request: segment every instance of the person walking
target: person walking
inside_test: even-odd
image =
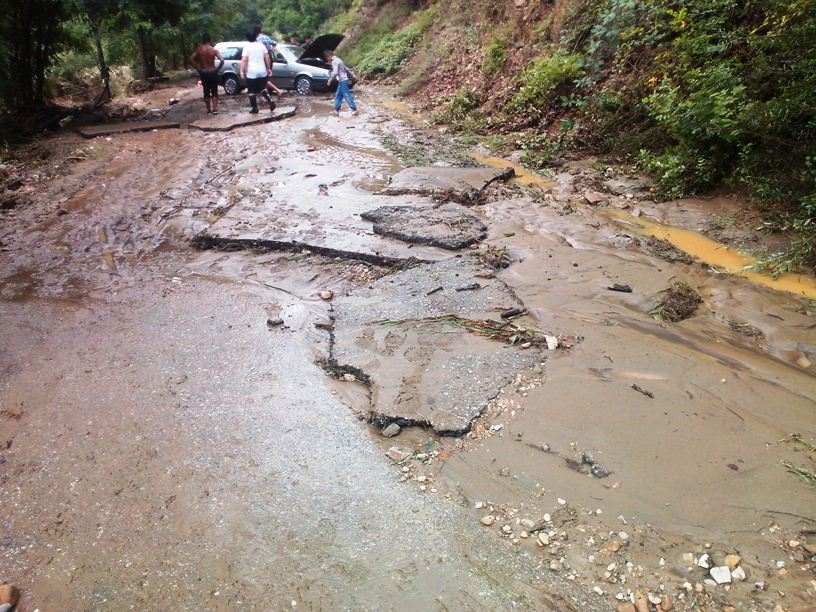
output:
[[[247,35],[248,43],[243,47],[242,58],[240,66],[241,76],[246,83],[251,106],[250,112],[256,115],[259,111],[256,97],[260,94],[265,97],[270,107],[270,112],[274,111],[275,106],[266,89],[267,80],[271,75],[271,66],[269,54],[265,46],[257,40],[257,34],[254,29]]]
[[[273,83],[274,71],[274,65],[277,43],[271,37],[264,33],[261,25],[256,25],[255,30],[257,34],[257,41],[264,45],[266,48],[270,58],[270,67],[271,73],[267,85],[267,89],[273,92],[278,96],[280,96],[284,93]]]
[[[191,64],[198,70],[203,89],[203,95],[207,113],[218,114],[219,97],[218,90],[220,80],[218,73],[224,62],[223,57],[219,51],[213,47],[211,37],[206,33],[202,35],[201,42],[191,57]],[[216,66],[216,59],[219,64]]]
[[[336,79],[338,84],[335,99],[335,114],[339,116],[344,101],[347,103],[353,114],[356,114],[358,109],[353,95],[351,91],[352,80],[357,80],[353,73],[339,57],[331,50],[326,50],[325,55],[326,61],[331,64],[331,72],[329,78],[329,85]]]

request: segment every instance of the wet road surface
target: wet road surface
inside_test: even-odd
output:
[[[0,577],[23,588],[22,610],[218,609],[279,610],[605,610],[640,591],[673,595],[680,609],[719,609],[737,599],[744,610],[772,609],[784,590],[786,610],[809,610],[813,565],[788,543],[816,526],[816,492],[786,472],[782,461],[805,467],[815,460],[805,447],[780,441],[795,431],[810,441],[814,432],[816,328],[810,302],[695,265],[663,261],[639,246],[635,223],[581,203],[581,167],[547,179],[526,171],[513,185],[497,185],[483,205],[469,209],[488,225],[487,244],[506,249],[513,265],[494,274],[529,311],[518,324],[576,339],[572,348],[552,353],[497,395],[464,438],[443,438],[415,427],[388,441],[364,421],[377,389],[331,379],[316,362],[328,352],[326,327],[335,307],[318,296],[328,288],[350,305],[393,272],[378,257],[443,259],[452,253],[377,236],[358,214],[383,205],[430,206],[431,197],[377,195],[401,167],[399,149],[438,138],[414,132],[372,97],[360,117],[333,119],[324,100],[299,100],[296,118],[224,134],[169,130],[85,141],[66,135],[48,141],[54,155],[38,177],[35,205],[6,214],[0,226],[0,484]],[[729,591],[703,584],[703,575],[679,559],[705,549],[718,557],[740,549],[751,579]],[[693,284],[705,301],[695,317],[675,325],[659,323],[649,313],[656,295],[678,276]],[[434,343],[413,332],[400,340],[399,354],[418,375],[386,372],[403,397],[423,396],[422,353],[451,331],[434,328]],[[227,223],[236,234],[273,231],[294,239],[279,252],[252,240],[225,250],[195,251],[190,241]],[[612,473],[601,479],[575,469],[587,450]],[[451,390],[468,379],[439,366],[426,379]],[[549,514],[546,545],[526,530]],[[491,350],[489,341],[458,332],[457,343]],[[396,466],[385,454],[396,444],[410,457]],[[631,283],[633,295],[608,292],[612,282]],[[226,111],[240,115],[244,100],[230,99]],[[391,332],[384,334],[385,355],[396,352]],[[751,594],[753,581],[761,578],[773,587]],[[451,293],[466,304],[480,294]],[[684,591],[684,582],[700,583],[701,591]]]

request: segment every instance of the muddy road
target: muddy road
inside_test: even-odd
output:
[[[166,117],[182,127],[85,139],[69,132],[43,140],[4,167],[22,177],[17,206],[0,213],[0,579],[22,588],[21,610],[611,610],[637,603],[642,610],[813,610],[816,595],[816,282],[806,277],[768,278],[746,271],[742,249],[754,238],[731,199],[654,204],[643,180],[590,160],[567,164],[545,177],[490,157],[430,128],[381,92],[364,92],[359,116],[334,118],[327,100],[286,98],[296,115],[248,127],[245,99],[230,98],[219,121],[232,131],[204,131],[189,124],[206,120],[189,89]],[[690,288],[691,304],[677,303],[677,286]]]

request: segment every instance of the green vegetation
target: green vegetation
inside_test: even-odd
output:
[[[583,37],[587,42],[579,46],[587,59],[587,86],[607,81],[617,92],[624,107],[631,109],[627,128],[641,130],[638,158],[643,168],[654,174],[665,197],[673,198],[706,190],[723,183],[741,188],[766,205],[788,213],[780,227],[798,230],[800,238],[789,253],[770,262],[778,271],[816,263],[816,177],[813,160],[816,145],[816,1],[812,0],[690,0],[680,3],[669,0],[608,0],[577,16],[571,25],[573,45]],[[605,111],[592,104],[590,121],[603,123]]]
[[[558,94],[564,93],[583,72],[582,59],[579,55],[567,55],[559,53],[534,59],[518,78],[519,89],[510,102],[509,108],[513,111],[526,113],[534,117],[538,117],[544,114],[555,100]]]
[[[483,73],[488,77],[493,77],[504,67],[508,59],[507,40],[506,34],[502,34],[493,37],[486,49],[482,67]]]
[[[384,20],[376,27],[368,32],[355,46],[351,55],[347,55],[348,61],[355,65],[361,74],[369,76],[386,76],[397,72],[411,55],[415,47],[431,24],[436,11],[432,8],[427,10],[417,13],[409,23],[393,32],[387,32]]]
[[[472,129],[474,121],[479,121],[480,117],[478,111],[482,103],[482,99],[477,92],[467,88],[463,88],[452,98],[449,104],[445,106],[441,112],[437,113],[434,117],[435,123],[446,123],[458,129]]]

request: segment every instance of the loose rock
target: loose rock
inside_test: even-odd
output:
[[[396,423],[391,423],[381,431],[382,435],[387,438],[391,438],[399,435],[401,431],[401,427]]]
[[[412,456],[412,452],[406,449],[399,447],[396,446],[389,448],[386,454],[390,459],[396,463],[399,463]]]
[[[711,568],[710,573],[713,580],[719,585],[731,583],[731,573],[730,569],[726,566],[719,566]]]
[[[496,518],[492,515],[485,515],[487,516],[483,516],[480,520],[481,524],[485,526],[492,526],[495,522]]]

